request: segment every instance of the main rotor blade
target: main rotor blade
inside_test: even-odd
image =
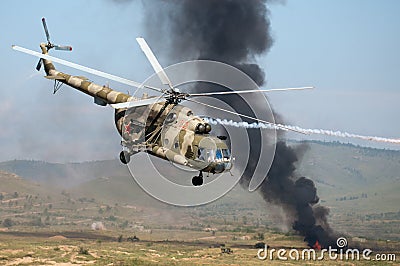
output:
[[[172,90],[173,86],[167,75],[155,56],[151,49],[148,45],[144,38],[136,38],[137,41],[141,49],[151,64],[154,70],[158,76],[162,83],[162,84],[167,85],[168,85]]]
[[[295,88],[291,88],[271,89],[258,89],[250,90],[230,91],[217,92],[199,93],[191,93],[190,92],[189,97],[202,96],[224,95],[235,94],[253,93],[256,92],[269,92],[280,91],[284,91],[301,90],[314,89],[314,87],[299,87]]]
[[[46,37],[48,42],[50,43],[50,37],[46,22],[45,18],[43,16],[42,21],[42,23],[45,31]]]
[[[307,133],[297,130],[293,129],[280,125],[260,119],[249,116],[232,111],[228,110],[218,107],[204,103],[195,100],[189,99],[185,99],[188,101],[196,103],[204,106],[218,110],[232,114],[233,114],[246,118],[260,122],[272,125],[278,128],[284,129],[289,131],[293,131],[299,133],[307,135]]]
[[[156,97],[158,98],[152,98],[135,101],[132,101],[114,104],[110,104],[113,108],[118,109],[124,108],[128,108],[142,106],[154,104],[164,102],[166,101],[166,99]]]
[[[154,90],[158,92],[164,93],[165,90],[145,85],[142,86],[140,83],[133,81],[104,72],[87,67],[74,63],[46,54],[43,54],[32,50],[17,46],[13,45],[12,47],[13,49],[24,53],[29,54],[42,59],[50,60],[69,67],[84,71],[88,73],[96,75],[107,79],[112,80],[131,86],[138,88],[144,88],[142,87],[148,88]]]

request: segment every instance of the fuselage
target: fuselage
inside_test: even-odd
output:
[[[123,144],[130,154],[143,151],[166,160],[193,168],[200,171],[215,173],[220,173],[230,170],[232,166],[229,148],[222,138],[210,134],[211,126],[200,117],[193,114],[192,110],[184,106],[166,102],[161,102],[150,105],[130,108],[115,109],[115,125],[123,140]],[[89,81],[85,77],[69,75],[56,70],[51,61],[43,59],[44,68],[48,79],[53,79],[70,86],[94,98],[94,103],[104,106],[108,104],[114,104],[140,100],[147,97],[140,98],[116,91],[106,86],[102,86]],[[45,43],[40,45],[43,54],[47,54],[48,50]]]
[[[164,102],[151,105],[131,108],[125,112],[124,119],[119,130],[127,147],[133,150],[140,149],[142,143],[146,143],[146,147],[145,151],[158,157],[205,172],[218,173],[230,170],[231,167],[230,152],[228,147],[221,137],[214,136],[210,134],[211,126],[200,117],[195,115],[190,108],[180,105],[169,104]]]

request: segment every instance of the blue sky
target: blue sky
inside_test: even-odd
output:
[[[269,54],[262,59],[269,78],[269,87],[304,85],[312,84],[316,87],[315,91],[295,95],[289,94],[271,95],[270,99],[275,108],[284,114],[291,123],[305,127],[334,129],[368,135],[378,135],[395,138],[399,137],[400,127],[397,122],[400,108],[398,103],[400,99],[399,83],[400,77],[400,54],[398,50],[400,46],[400,19],[398,15],[400,10],[400,1],[356,1],[289,1],[284,5],[274,5],[271,9],[271,22],[274,33],[275,43]],[[359,143],[365,145],[369,143]]]
[[[49,1],[12,1],[3,1],[0,16],[2,31],[0,43],[2,90],[0,108],[0,142],[1,148],[0,161],[15,159],[35,159],[61,162],[116,158],[120,150],[120,138],[115,129],[112,108],[94,105],[91,98],[65,86],[55,95],[52,94],[52,82],[43,78],[43,73],[35,70],[37,59],[11,50],[11,45],[15,44],[35,50],[45,38],[40,19],[46,17],[52,41],[58,44],[71,44],[74,49],[72,53],[52,51],[52,55],[140,82],[152,74],[152,70],[135,41],[136,36],[146,36],[143,25],[143,9],[139,0],[121,4],[111,1]],[[312,85],[316,87],[315,91],[272,94],[268,97],[274,108],[285,117],[288,123],[306,128],[318,128],[338,130],[361,134],[400,138],[400,125],[397,118],[400,113],[400,52],[400,1],[395,1],[293,0],[270,6],[271,25],[275,42],[269,53],[257,58],[258,63],[266,70],[269,88],[275,88]],[[56,66],[62,71],[73,74],[86,76],[101,85],[108,81],[66,67]],[[164,66],[168,64],[167,56],[157,49],[157,55]],[[123,91],[130,89],[110,81],[110,87]],[[365,145],[377,145],[358,141],[340,140]],[[397,148],[392,145],[378,146],[388,148]]]

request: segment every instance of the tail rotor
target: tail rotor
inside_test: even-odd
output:
[[[70,46],[63,45],[59,45],[51,43],[50,39],[50,35],[48,29],[45,18],[43,16],[42,21],[42,22],[46,37],[47,41],[46,48],[47,46],[47,51],[48,51],[53,48],[56,50],[67,51],[72,51],[72,47]],[[39,59],[39,61],[36,67],[36,71],[40,71],[42,64],[42,59]]]

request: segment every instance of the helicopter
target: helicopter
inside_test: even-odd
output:
[[[144,38],[135,38],[161,82],[168,89],[164,89],[146,85],[74,63],[49,55],[50,50],[72,51],[72,46],[56,45],[51,42],[45,18],[41,18],[47,42],[40,44],[41,53],[15,45],[13,44],[12,49],[40,58],[35,70],[40,71],[43,66],[47,79],[54,80],[54,94],[60,89],[61,85],[65,84],[94,98],[94,103],[101,106],[109,105],[115,109],[114,119],[117,130],[122,137],[121,144],[123,148],[119,155],[120,161],[124,164],[128,164],[132,156],[139,152],[144,152],[162,159],[199,171],[199,175],[192,177],[192,185],[197,186],[203,185],[203,173],[219,174],[230,171],[234,161],[226,141],[227,136],[217,136],[212,134],[212,127],[202,117],[195,115],[190,108],[181,104],[181,102],[187,101],[224,112],[237,115],[251,120],[268,124],[287,130],[297,131],[274,123],[231,111],[198,101],[192,98],[200,96],[206,96],[269,92],[274,91],[299,90],[311,89],[314,87],[301,87],[297,88],[242,90],[201,93],[190,93],[182,92],[174,86]],[[159,97],[144,95],[140,98],[114,90],[108,86],[95,84],[82,76],[74,76],[58,71],[53,64],[54,62],[140,89],[145,88],[160,93]]]

